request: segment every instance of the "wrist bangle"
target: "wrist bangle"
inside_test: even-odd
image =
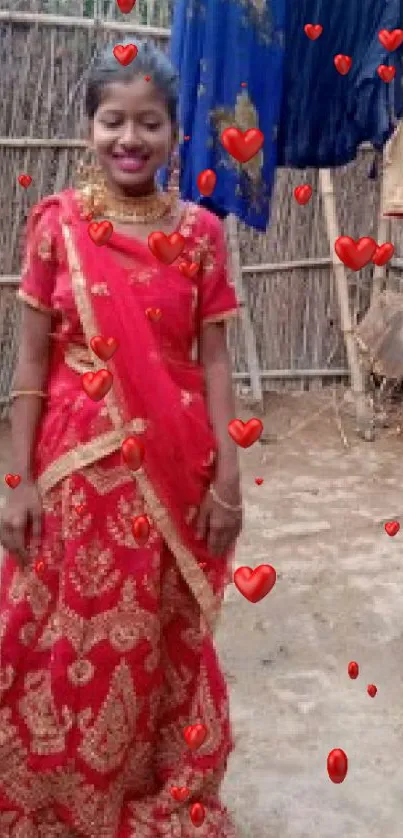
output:
[[[20,390],[15,390],[11,391],[10,395],[10,399],[14,399],[24,395],[35,396],[42,398],[47,398],[48,394],[42,391],[36,390],[22,389]]]
[[[243,508],[243,504],[235,505],[231,505],[221,499],[215,490],[214,486],[210,485],[209,491],[215,502],[219,504],[223,508],[232,512],[240,512]]]

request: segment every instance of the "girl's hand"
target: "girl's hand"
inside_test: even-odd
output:
[[[29,559],[29,553],[26,547],[26,540],[28,527],[35,541],[40,539],[42,506],[38,490],[34,482],[23,483],[14,490],[15,494],[10,497],[0,516],[0,544],[16,557],[21,569],[25,569]]]
[[[214,555],[224,556],[233,545],[241,531],[243,518],[242,510],[228,510],[216,501],[211,493],[207,491],[198,512],[195,522],[196,532],[198,540],[206,540],[209,551]],[[241,497],[239,480],[228,481],[218,479],[213,484],[214,492],[222,501],[231,506],[236,507],[241,505]]]

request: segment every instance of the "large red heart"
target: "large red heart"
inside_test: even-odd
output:
[[[400,529],[400,524],[397,520],[393,520],[385,523],[384,527],[387,534],[391,537],[395,536],[399,531]]]
[[[119,343],[117,339],[113,337],[105,338],[99,335],[94,337],[90,341],[90,345],[95,353],[102,361],[106,361],[110,360],[113,355],[118,347]]]
[[[352,58],[349,56],[341,54],[337,54],[334,59],[334,63],[337,70],[341,75],[347,75],[351,68],[352,64]]]
[[[386,264],[392,257],[394,253],[395,249],[393,243],[387,242],[382,245],[378,245],[372,260],[373,263],[378,266],[382,266]]]
[[[137,543],[141,546],[145,546],[149,538],[150,532],[150,524],[147,515],[141,515],[132,519],[131,525],[133,535]]]
[[[196,750],[202,745],[206,738],[207,732],[206,726],[200,723],[198,723],[193,725],[189,725],[184,729],[183,734],[186,742],[190,750]]]
[[[183,802],[189,795],[189,790],[186,786],[182,787],[174,786],[170,788],[170,792],[173,799],[179,802]]]
[[[392,81],[395,76],[396,72],[396,68],[393,66],[388,66],[382,64],[378,66],[377,71],[379,76],[384,82],[388,83]]]
[[[391,52],[397,49],[403,42],[403,29],[398,29],[390,30],[382,29],[378,34],[379,41],[387,50]]]
[[[113,49],[113,53],[115,57],[120,64],[124,66],[128,66],[134,59],[137,55],[138,49],[136,45],[131,43],[132,44],[123,45],[117,44]]]
[[[190,818],[192,822],[195,827],[200,827],[203,823],[205,819],[205,809],[203,805],[199,802],[195,802],[190,809]]]
[[[151,233],[148,239],[148,245],[150,250],[157,259],[165,264],[171,264],[180,256],[185,244],[185,238],[179,233],[173,233],[169,236],[158,230],[157,232]]]
[[[23,175],[19,175],[18,180],[19,184],[24,188],[28,188],[32,182],[32,178],[30,175],[26,174],[21,174]]]
[[[117,0],[117,4],[119,8],[122,13],[127,14],[132,10],[135,4],[136,0]]]
[[[314,25],[310,23],[304,26],[304,30],[306,34],[311,40],[315,40],[320,37],[323,31],[323,27],[320,25]]]
[[[241,567],[236,570],[234,574],[234,582],[240,593],[252,603],[256,603],[264,598],[272,589],[276,581],[276,571],[271,565],[261,565],[253,570],[248,567]]]
[[[5,475],[5,481],[8,486],[13,489],[14,489],[20,484],[21,480],[21,476],[17,474],[11,474],[9,473]]]
[[[91,372],[84,373],[82,376],[82,386],[87,395],[94,401],[100,401],[109,391],[112,385],[113,379],[112,373],[109,370],[103,369],[95,373]]]
[[[141,467],[145,453],[144,443],[136,437],[130,436],[122,443],[121,450],[123,459],[126,464],[132,471],[136,471]]]
[[[359,270],[369,263],[372,259],[377,249],[377,244],[371,237],[363,237],[356,241],[348,236],[339,236],[335,243],[335,250],[338,257],[346,266],[355,271]]]
[[[259,439],[263,430],[263,424],[258,418],[253,418],[245,423],[239,419],[232,420],[228,425],[228,431],[233,440],[239,445],[244,448],[248,448]]]
[[[222,132],[221,137],[221,143],[231,156],[241,163],[245,163],[252,159],[260,150],[264,142],[264,136],[263,132],[255,128],[250,129],[244,132],[235,127],[229,127]]]
[[[196,262],[191,262],[181,261],[178,266],[181,273],[189,279],[193,278],[198,272],[200,267],[200,264]]]
[[[308,184],[303,184],[305,185],[300,185],[295,188],[294,193],[295,198],[299,205],[306,205],[309,201],[312,195],[312,187]]]
[[[329,753],[327,760],[327,769],[330,780],[335,784],[339,784],[343,782],[347,774],[348,768],[348,760],[347,756],[343,750],[336,748]]]
[[[197,184],[199,191],[203,196],[207,197],[211,195],[214,190],[217,181],[217,177],[215,173],[212,169],[206,169],[200,172],[197,178]]]
[[[93,222],[88,225],[88,233],[91,239],[96,245],[101,246],[105,244],[110,238],[113,232],[113,226],[111,222],[106,220],[101,221],[103,222]]]

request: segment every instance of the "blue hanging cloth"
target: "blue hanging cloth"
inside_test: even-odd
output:
[[[354,159],[359,145],[367,140],[380,149],[393,131],[395,110],[402,112],[400,101],[402,97],[398,66],[395,80],[389,83],[382,80],[377,71],[379,64],[399,66],[399,53],[387,51],[379,41],[378,34],[381,29],[393,30],[402,27],[401,0],[345,0],[341,2],[325,0],[287,0],[286,48],[283,96],[278,141],[278,165],[301,168],[310,167],[332,167],[346,164]],[[352,57],[352,67],[347,75],[341,76],[334,65],[334,58],[338,53]],[[309,23],[322,25],[324,31],[317,40],[311,41],[304,32],[304,26]]]
[[[176,0],[172,32],[171,55],[180,77],[180,122],[182,131],[180,154],[180,191],[183,198],[205,205],[222,217],[232,212],[245,223],[259,230],[265,230],[269,219],[271,195],[275,177],[278,122],[281,104],[284,52],[285,0]],[[229,155],[220,142],[221,131],[234,126],[243,131],[256,127],[265,134],[263,147],[252,160],[241,165]],[[210,168],[216,173],[217,181],[212,197],[201,197],[197,184],[198,173]]]

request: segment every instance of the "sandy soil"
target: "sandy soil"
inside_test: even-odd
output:
[[[343,425],[349,446],[344,444],[331,409],[315,416],[330,395],[272,395],[264,422],[270,438],[267,445],[258,444],[242,454],[246,518],[235,566],[273,564],[279,577],[271,593],[258,605],[247,602],[232,584],[228,589],[216,640],[230,688],[236,746],[225,781],[224,796],[239,825],[240,838],[403,838],[403,760],[402,756],[403,686],[403,570],[402,531],[392,538],[384,532],[384,522],[393,518],[402,521],[403,436],[396,432],[396,421],[371,444],[357,440],[351,419],[343,413]],[[327,754],[335,747],[344,748],[349,758],[349,772],[343,785],[331,784],[326,771]],[[355,682],[347,676],[348,661],[357,660],[361,674]],[[6,467],[6,437],[0,443],[0,471]],[[379,688],[375,698],[370,698],[365,688],[372,682]],[[255,476],[264,477],[263,485],[255,485]]]

